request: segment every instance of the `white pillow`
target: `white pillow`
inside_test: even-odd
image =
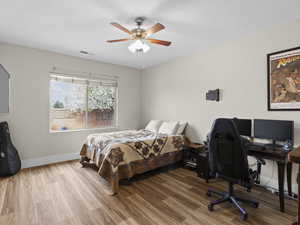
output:
[[[176,135],[182,135],[187,125],[187,122],[179,122],[178,128],[176,132]]]
[[[175,134],[178,128],[178,124],[179,125],[177,121],[170,121],[168,122],[163,122],[159,129],[158,133],[168,134],[170,135]]]
[[[145,128],[145,130],[147,130],[157,133],[159,129],[161,124],[162,124],[162,121],[160,120],[151,120],[147,125]]]

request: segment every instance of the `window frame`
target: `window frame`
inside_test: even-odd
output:
[[[48,127],[49,133],[67,133],[71,132],[90,131],[94,131],[99,130],[103,131],[110,130],[117,130],[119,127],[119,122],[118,124],[119,118],[119,84],[118,79],[109,79],[110,80],[115,80],[117,84],[115,92],[115,106],[114,111],[115,109],[114,115],[113,126],[100,127],[94,128],[88,128],[87,126],[88,120],[87,122],[88,116],[87,110],[88,108],[88,102],[87,87],[86,90],[86,102],[85,109],[86,107],[85,120],[85,128],[69,130],[52,130],[50,121],[51,115],[51,88],[50,83],[52,79],[52,76],[59,76],[69,78],[79,79],[83,79],[88,81],[91,80],[96,81],[94,80],[100,81],[107,80],[107,79],[94,77],[93,78],[89,77],[73,75],[72,76],[68,74],[58,73],[53,73],[53,72],[49,74],[48,79],[48,94],[49,92],[48,99]]]

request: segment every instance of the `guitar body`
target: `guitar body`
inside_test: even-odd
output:
[[[21,161],[18,153],[11,140],[9,129],[7,122],[1,122],[0,125],[0,177],[12,176],[13,175],[20,171],[21,167]]]

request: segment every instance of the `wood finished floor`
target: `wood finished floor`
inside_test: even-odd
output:
[[[220,181],[207,184],[196,176],[194,172],[181,168],[162,172],[151,176],[141,177],[130,184],[121,185],[119,194],[115,196],[106,195],[96,171],[90,168],[81,168],[79,161],[74,161],[24,170],[15,176],[10,178],[0,179],[0,225],[103,225],[139,225],[166,224],[175,225],[179,224],[188,225],[225,225],[232,224],[279,225],[292,224],[296,215],[296,201],[286,199],[286,213],[282,213],[278,210],[279,204],[277,197],[260,188],[255,188],[250,194],[241,189],[236,192],[242,195],[256,199],[260,202],[260,207],[256,209],[244,204],[249,214],[248,222],[241,221],[239,211],[228,203],[216,207],[214,212],[209,212],[206,205],[216,197],[205,196],[208,186],[225,190],[226,184]]]

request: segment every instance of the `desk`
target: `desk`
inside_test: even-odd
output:
[[[267,149],[259,150],[248,150],[248,155],[251,156],[256,156],[256,157],[265,159],[275,161],[277,162],[278,172],[278,179],[279,191],[280,211],[284,212],[284,181],[285,165],[287,168],[287,175],[288,193],[291,197],[292,195],[292,183],[291,179],[292,175],[292,163],[287,161],[289,152],[288,151],[284,151],[280,148],[277,148],[274,150],[270,148],[265,148]]]

